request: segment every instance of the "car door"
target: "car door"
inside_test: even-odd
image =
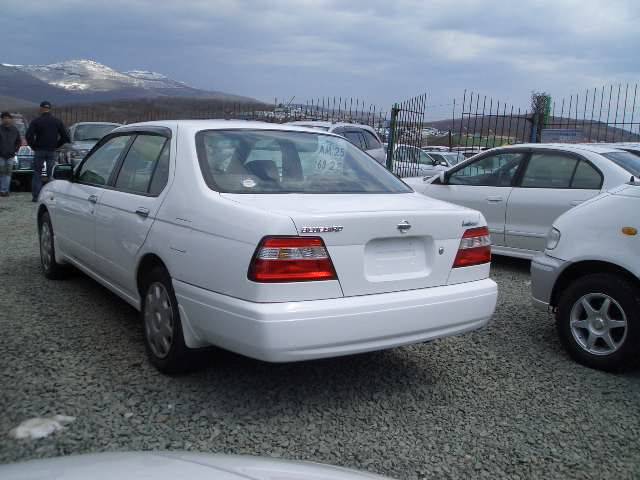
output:
[[[514,248],[537,251],[541,251],[545,249],[546,236],[556,218],[571,208],[600,193],[603,177],[600,171],[587,160],[576,154],[550,150],[540,150],[532,153],[521,176],[507,202],[506,246]]]
[[[105,191],[98,203],[96,211],[96,254],[98,262],[106,280],[122,290],[125,294],[135,297],[136,286],[135,277],[135,267],[138,252],[144,243],[164,196],[169,173],[170,143],[168,136],[157,133],[138,133],[120,164],[112,182],[112,188]]]
[[[361,133],[365,140],[366,148],[366,152],[380,163],[384,165],[386,162],[386,152],[382,143],[378,137],[368,130],[364,129],[361,129]]]
[[[505,226],[507,202],[513,190],[513,182],[527,155],[526,151],[510,151],[494,152],[472,161],[450,171],[444,184],[437,179],[431,183],[426,184],[423,193],[432,197],[477,210],[483,213],[487,221],[491,236],[491,240],[494,245],[505,246]]]
[[[59,248],[66,255],[91,269],[95,268],[95,210],[120,158],[125,151],[131,139],[131,135],[115,135],[105,138],[92,154],[80,166],[71,182],[59,182],[56,193],[54,224],[56,239]]]

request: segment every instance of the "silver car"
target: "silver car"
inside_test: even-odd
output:
[[[340,135],[368,154],[381,164],[386,164],[386,151],[375,129],[367,125],[352,123],[346,123],[323,121],[296,121],[289,124],[305,127],[314,128]]]
[[[121,124],[109,122],[82,122],[72,125],[69,129],[71,143],[63,146],[59,151],[59,163],[72,163],[74,166],[78,164],[101,138],[119,126]]]
[[[481,211],[488,222],[491,235],[493,253],[497,254],[529,259],[544,250],[546,236],[554,220],[569,209],[609,189],[628,182],[632,175],[640,175],[640,157],[610,146],[555,144],[526,144],[492,149],[477,155],[432,178],[408,178],[403,180],[417,191],[428,196]]]

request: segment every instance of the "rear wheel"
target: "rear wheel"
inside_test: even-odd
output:
[[[194,351],[188,348],[185,344],[177,302],[169,274],[163,267],[156,267],[147,275],[143,291],[142,304],[142,316],[144,328],[146,350],[152,364],[163,373],[177,373],[188,370],[193,367]]]
[[[589,367],[610,371],[617,371],[628,365],[636,354],[640,332],[640,293],[635,285],[622,276],[611,274],[595,274],[582,277],[571,284],[561,295],[558,303],[557,326],[560,339],[567,350],[576,361]]]

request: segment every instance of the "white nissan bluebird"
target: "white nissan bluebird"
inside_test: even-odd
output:
[[[188,368],[193,350],[212,345],[269,362],[286,362],[338,356],[414,344],[485,327],[495,309],[498,286],[489,278],[490,245],[486,221],[479,212],[419,195],[370,157],[339,136],[297,126],[225,120],[221,121],[169,121],[132,124],[107,134],[74,170],[70,165],[56,165],[53,178],[40,194],[37,214],[42,268],[47,278],[58,278],[72,265],[107,287],[141,312],[148,355],[157,368],[166,372]]]

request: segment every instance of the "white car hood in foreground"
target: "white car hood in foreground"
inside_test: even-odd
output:
[[[181,452],[129,452],[125,453],[105,453],[53,458],[0,466],[0,478],[7,480],[133,480],[141,479],[158,480],[200,480],[204,479],[225,480],[378,480],[385,478],[371,474],[354,471],[336,467],[310,463],[293,462],[254,457],[216,455]]]

